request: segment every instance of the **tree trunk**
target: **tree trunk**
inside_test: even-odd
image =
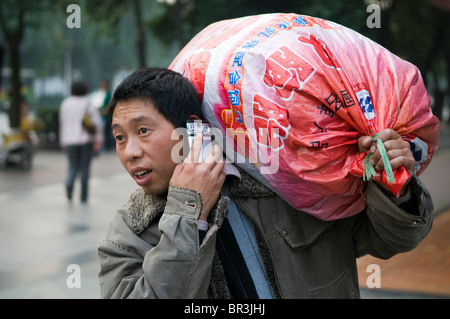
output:
[[[4,12],[0,11],[0,24],[6,40],[10,55],[11,81],[11,88],[9,94],[10,94],[11,102],[9,113],[10,124],[11,128],[19,128],[21,120],[21,109],[22,99],[20,91],[21,87],[20,71],[21,67],[20,58],[20,45],[22,41],[24,30],[24,19],[26,7],[23,1],[19,1],[17,6],[16,26],[9,28],[8,27],[4,20]]]
[[[182,8],[182,6],[179,1],[177,1],[174,6],[174,26],[175,26],[177,42],[180,50],[185,46],[186,42],[186,40],[183,31],[183,18],[181,14]]]
[[[20,91],[21,90],[20,67],[20,57],[19,44],[15,42],[12,46],[10,43],[10,55],[11,77],[11,93],[10,91],[11,103],[9,114],[10,124],[11,128],[19,128],[21,120],[21,103],[22,99]]]
[[[142,18],[142,8],[140,0],[135,0],[133,2],[134,4],[134,8],[136,21],[137,33],[136,42],[138,54],[139,67],[145,67],[146,65],[146,59],[145,48],[146,44],[145,37],[145,32],[143,23]]]
[[[446,72],[444,74],[446,75],[447,81],[447,85],[444,97],[444,101],[445,100],[445,96],[450,103],[450,46],[447,40],[446,46],[444,48],[444,56],[446,68]],[[443,38],[448,39],[450,35],[450,31],[448,28],[447,31]],[[447,123],[449,123],[450,125],[450,115],[447,119]],[[448,107],[450,107],[450,104],[447,104]]]
[[[4,51],[4,47],[3,43],[1,44],[0,45],[0,93],[2,90],[3,79],[2,77],[3,63]]]
[[[434,101],[433,110],[432,108],[433,113],[438,119],[442,120],[442,118],[444,102],[445,93],[440,82],[442,81],[439,77],[439,73],[438,75],[435,71],[434,76]]]
[[[439,13],[435,18],[435,24],[436,26],[434,34],[429,36],[433,38],[431,45],[428,50],[428,56],[423,65],[421,69],[422,74],[426,75],[432,68],[435,61],[439,60],[435,57],[439,56],[441,50],[442,50],[445,43],[444,37],[447,24],[447,15],[444,13]]]

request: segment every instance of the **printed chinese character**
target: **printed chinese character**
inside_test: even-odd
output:
[[[321,133],[326,132],[327,132],[327,129],[325,128],[320,127],[315,121],[314,124],[320,131],[321,129]]]
[[[279,28],[281,28],[288,29],[291,25],[291,23],[285,20],[283,22],[279,24]]]
[[[317,25],[324,29],[340,29],[339,27],[330,25],[330,22],[332,25],[332,22],[323,19],[307,16],[305,16],[305,20],[309,21],[308,22],[308,26],[312,26]]]
[[[241,76],[237,70],[235,72],[229,73],[229,84],[231,84],[235,86],[236,86],[236,84],[241,78]]]
[[[269,37],[276,31],[274,27],[269,26],[265,28],[265,30],[259,33],[258,36],[263,35],[267,37]]]
[[[241,113],[239,111],[235,110],[235,111],[237,115],[236,121],[240,123],[241,124],[243,124],[243,121]]]
[[[330,94],[325,100],[329,106],[333,105],[334,103],[335,111],[336,113],[341,107],[342,109],[343,105],[342,103],[333,92],[330,92]]]
[[[242,66],[243,58],[246,52],[236,52],[236,54],[235,54],[232,66],[233,67],[234,67],[236,63],[238,66]]]
[[[229,97],[230,97],[230,101],[233,106],[239,106],[241,104],[239,95],[240,91],[236,89],[233,91],[228,91]]]
[[[311,147],[315,147],[319,148],[324,147],[328,147],[328,143],[322,143],[319,141],[312,141],[314,142],[310,142],[311,146]]]
[[[350,107],[354,105],[355,105],[355,103],[351,97],[346,90],[341,90],[343,91],[340,91],[343,102],[345,107]]]
[[[287,109],[271,101],[260,95],[255,94],[253,101],[254,121],[254,126],[256,130],[258,142],[271,148],[277,150],[284,147],[284,139],[287,139],[289,128],[290,130],[289,114]]]
[[[266,61],[266,69],[264,77],[264,83],[270,87],[274,87],[282,98],[287,99],[291,97],[294,90],[300,90],[303,86],[312,76],[315,72],[314,66],[312,65],[302,57],[294,52],[289,48],[285,46],[282,46],[268,57]]]
[[[308,22],[304,20],[305,19],[301,16],[298,16],[294,22],[300,25],[304,26],[308,25]]]
[[[256,39],[251,39],[250,41],[244,44],[243,48],[245,49],[249,49],[254,48],[259,42],[260,44],[260,40]]]
[[[320,110],[320,114],[324,114],[332,118],[334,116],[335,112],[334,112],[327,107],[327,106],[323,104],[319,107],[316,107]]]

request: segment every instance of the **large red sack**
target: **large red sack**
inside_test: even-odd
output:
[[[429,99],[419,70],[412,64],[401,59],[371,40],[344,26],[325,20],[297,14],[266,14],[217,22],[204,29],[185,46],[169,67],[185,75],[193,82],[202,98],[204,115],[214,127],[220,128],[225,140],[226,153],[243,169],[270,188],[294,207],[324,220],[335,220],[356,214],[365,208],[364,194],[367,184],[363,179],[363,161],[366,154],[358,154],[357,138],[364,135],[372,136],[385,128],[392,128],[411,143],[417,161],[416,174],[422,173],[429,163],[438,146],[439,121],[432,113]],[[384,173],[374,179],[387,185],[396,195],[410,175],[402,168],[394,171],[395,182],[389,183]],[[236,160],[237,156],[245,157],[245,163]]]

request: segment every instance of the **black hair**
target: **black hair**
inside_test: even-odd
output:
[[[151,101],[159,112],[176,127],[185,127],[185,123],[190,115],[196,115],[202,120],[201,103],[200,98],[193,84],[185,77],[179,73],[169,69],[148,67],[150,68],[142,68],[135,71],[122,81],[122,82],[115,90],[109,105],[108,113],[111,122],[116,105],[120,101],[125,101],[134,98]]]
[[[82,81],[74,81],[71,86],[71,95],[78,96],[83,96],[87,94],[89,90],[89,88],[88,84]]]

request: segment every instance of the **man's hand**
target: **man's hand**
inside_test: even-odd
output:
[[[392,171],[402,166],[404,166],[408,172],[413,173],[415,166],[415,160],[408,142],[404,140],[398,133],[391,129],[386,129],[379,132],[377,136],[383,143],[387,153],[392,169]],[[371,136],[361,136],[358,141],[358,146],[361,153],[369,150],[372,154],[368,162],[374,167],[376,171],[384,171],[384,164],[379,151],[376,146],[376,142],[373,142]],[[406,186],[409,181],[403,186],[402,195],[406,190]],[[388,189],[385,186],[384,189]]]
[[[223,159],[222,152],[219,146],[215,145],[210,153],[203,163],[198,163],[201,151],[203,138],[202,135],[196,135],[189,153],[185,160],[176,167],[169,183],[170,186],[174,186],[186,188],[194,190],[201,194],[203,205],[200,220],[206,220],[211,210],[214,206],[218,198],[226,176],[223,170],[225,164]]]

